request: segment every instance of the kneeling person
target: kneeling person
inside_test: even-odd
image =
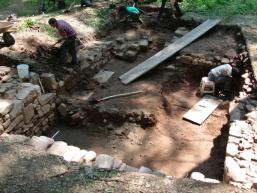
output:
[[[118,8],[118,15],[120,19],[121,22],[126,21],[132,20],[132,21],[136,22],[143,23],[140,18],[140,13],[138,9],[136,7],[130,6],[124,7],[126,6],[122,6]]]
[[[240,77],[239,76],[240,72],[238,71],[240,70],[235,67],[232,67],[232,66],[228,64],[223,64],[225,65],[221,65],[210,70],[210,71],[208,74],[208,79],[215,82],[215,84],[221,84],[223,87],[223,91],[225,96],[228,97],[230,96],[231,90],[231,86],[232,78]]]

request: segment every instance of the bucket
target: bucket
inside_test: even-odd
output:
[[[26,64],[19,64],[21,65],[17,65],[17,67],[18,75],[20,79],[29,78],[29,66]]]

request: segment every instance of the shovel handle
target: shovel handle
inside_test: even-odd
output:
[[[135,92],[130,92],[126,93],[118,94],[106,97],[96,100],[99,101],[99,102],[105,100],[118,97],[126,96],[136,94],[144,92],[142,91],[133,91]]]

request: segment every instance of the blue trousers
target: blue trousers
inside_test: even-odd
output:
[[[214,82],[216,83],[214,84],[223,85],[223,90],[225,93],[229,93],[231,88],[232,77],[226,76],[221,76],[217,77],[215,76],[210,72],[209,71],[208,78],[208,79]]]

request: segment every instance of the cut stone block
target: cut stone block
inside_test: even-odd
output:
[[[56,141],[58,142],[54,142],[51,147],[46,151],[50,154],[61,156],[63,156],[66,151],[66,150],[68,146],[66,142],[60,141]]]
[[[95,167],[108,170],[111,170],[113,165],[114,159],[114,158],[108,155],[105,154],[101,154],[97,156],[95,162]]]
[[[54,143],[54,140],[51,138],[49,138],[45,136],[36,137],[38,136],[34,136],[30,139],[29,144],[39,149],[44,149],[46,150],[50,145]]]

